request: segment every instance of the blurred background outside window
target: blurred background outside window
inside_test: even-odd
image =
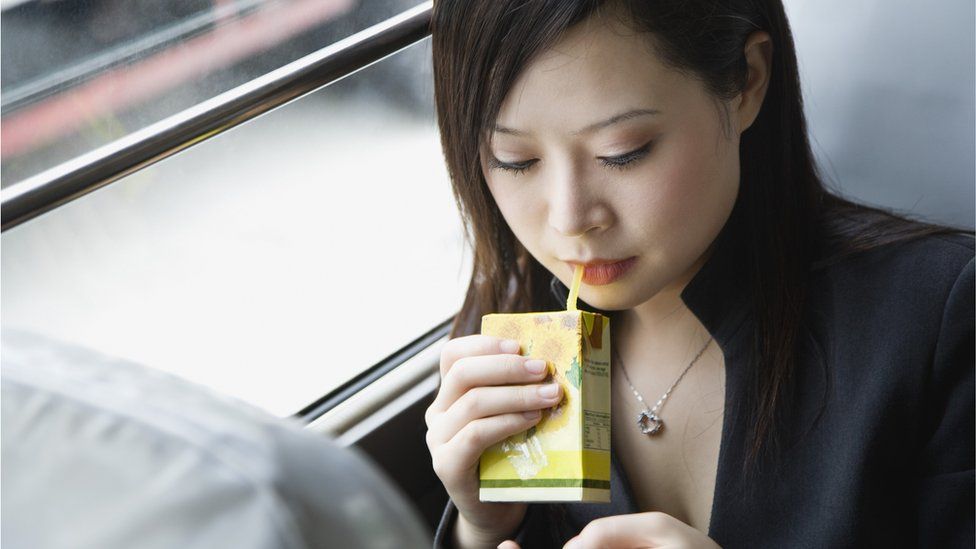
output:
[[[2,234],[2,326],[39,332],[168,371],[251,402],[280,416],[294,413],[455,314],[470,272],[463,250],[461,226],[444,166],[433,113],[429,40],[424,40],[343,80]],[[3,4],[3,182],[5,186],[139,129],[412,7],[418,2],[286,1],[124,1],[96,2],[28,2]],[[37,131],[52,111],[69,125],[53,124],[50,136]]]

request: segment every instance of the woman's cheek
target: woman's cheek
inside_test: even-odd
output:
[[[531,193],[520,191],[516,189],[500,189],[489,184],[489,188],[502,215],[512,232],[519,241],[536,259],[541,261],[542,250],[538,248],[545,222],[544,205],[540,199]]]
[[[737,144],[716,133],[720,129],[708,127],[687,135],[684,141],[677,146],[666,167],[670,184],[667,189],[669,201],[677,218],[695,226],[709,231],[717,217],[726,216],[730,195],[733,200],[737,191],[738,171]]]
[[[672,236],[676,233],[684,233],[687,228],[695,224],[701,205],[701,197],[705,192],[702,168],[686,150],[679,150],[672,154],[661,154],[661,161],[656,167],[652,183],[648,187],[648,196],[643,201],[635,201],[649,206],[651,216],[650,223]]]

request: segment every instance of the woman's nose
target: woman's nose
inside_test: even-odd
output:
[[[548,186],[548,224],[561,235],[570,237],[583,235],[592,231],[603,229],[609,225],[611,216],[609,211],[599,194],[589,187],[581,177],[569,175],[562,177]]]

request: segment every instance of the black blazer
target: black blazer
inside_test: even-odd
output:
[[[742,472],[750,417],[738,401],[748,386],[753,319],[740,268],[729,244],[720,245],[682,293],[682,300],[711,333],[722,350],[726,366],[726,400],[715,490],[708,535],[724,548],[974,547],[976,425],[974,421],[974,242],[970,236],[934,236],[881,247],[814,270],[810,291],[808,328],[796,374],[796,385],[784,414],[786,441],[778,459],[749,474]],[[611,504],[532,504],[515,538],[524,549],[559,548],[595,518],[640,512],[621,464],[612,450]],[[457,510],[449,500],[435,537],[435,547],[448,547]]]

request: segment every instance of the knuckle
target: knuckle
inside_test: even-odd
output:
[[[521,429],[525,429],[525,423],[526,419],[523,415],[523,412],[513,412],[505,415],[507,432],[517,432]]]
[[[440,357],[442,361],[446,360],[448,358],[452,355],[453,350],[457,347],[459,343],[459,338],[454,338],[456,339],[451,339],[446,342],[441,349],[440,353]]]
[[[462,441],[468,453],[480,453],[485,445],[484,442],[485,434],[481,422],[473,422],[465,428],[465,433],[462,439]]]
[[[440,448],[436,448],[431,450],[431,460],[432,468],[436,475],[443,480],[449,477],[448,476]]]
[[[456,361],[464,355],[464,348],[470,343],[470,336],[466,336],[452,339],[446,342],[440,353],[440,366],[442,377],[449,372]]]
[[[584,546],[596,546],[610,533],[606,521],[602,521],[598,519],[589,523],[582,531],[580,535],[582,541],[584,541]]]
[[[474,418],[478,417],[479,406],[478,405],[479,400],[478,397],[481,392],[476,389],[471,389],[464,394],[456,403],[458,413],[467,418]]]
[[[439,366],[439,370],[440,384],[442,386],[449,370],[446,365],[446,360],[442,359]]]
[[[658,529],[662,528],[667,524],[668,520],[668,515],[662,512],[656,511],[647,513],[646,519],[647,525],[652,529]]]
[[[432,467],[435,473],[440,478],[444,480],[450,480],[454,475],[456,456],[449,452],[444,444],[435,448],[431,453],[431,457]]]
[[[451,383],[458,385],[465,386],[469,382],[470,370],[470,361],[465,358],[461,358],[456,361],[447,374],[451,377]]]
[[[507,431],[509,436],[525,431],[530,426],[538,423],[542,416],[541,413],[533,419],[528,419],[520,412],[509,414],[510,419]]]
[[[600,547],[602,529],[590,522],[580,533],[579,536],[580,546],[585,547]]]
[[[524,379],[529,374],[524,365],[527,359],[520,356],[512,356],[507,358],[508,366],[513,375],[513,379]]]
[[[457,399],[459,387],[458,384],[458,362],[451,369],[451,370],[442,376],[440,389],[438,396],[445,400],[449,399],[452,395]]]

